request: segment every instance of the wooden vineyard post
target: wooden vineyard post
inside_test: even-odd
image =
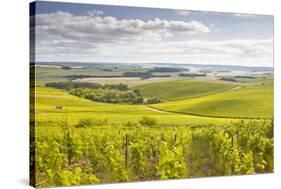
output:
[[[157,142],[157,145],[156,156],[158,160],[160,156],[160,145],[162,141],[164,138],[163,134],[162,132]]]
[[[125,137],[125,161],[126,171],[128,168],[128,134],[126,134]]]
[[[67,151],[68,165],[70,166],[71,165],[72,153],[70,149],[71,148],[70,139],[70,135],[68,130],[67,132],[67,137],[66,135],[67,145]]]
[[[174,135],[174,141],[176,145],[177,139],[177,134]]]
[[[232,150],[233,152],[234,144],[234,135],[232,135],[231,138],[231,144]],[[231,170],[231,175],[235,174],[234,173],[234,164],[232,161]]]

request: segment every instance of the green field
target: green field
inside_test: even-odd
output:
[[[40,187],[103,183],[182,178],[189,178],[205,176],[236,175],[244,174],[267,173],[273,171],[273,77],[261,77],[254,79],[242,79],[237,82],[230,82],[205,78],[173,78],[169,80],[158,78],[153,82],[143,79],[125,80],[121,78],[111,78],[105,81],[99,80],[104,84],[117,84],[121,82],[127,84],[130,90],[138,89],[145,99],[156,97],[161,99],[160,103],[151,104],[143,103],[138,104],[120,103],[112,104],[90,100],[82,96],[80,97],[71,95],[69,90],[49,88],[44,86],[48,82],[68,81],[62,76],[76,74],[95,74],[103,68],[63,70],[59,68],[40,68],[37,74],[35,92],[36,101],[35,112],[35,171],[36,186]],[[117,69],[114,74],[122,74],[125,69]]]
[[[176,112],[191,114],[207,116],[230,117],[258,118],[272,118],[273,114],[273,88],[269,87],[268,88],[252,87],[242,87],[232,91],[228,91],[223,93],[217,94],[201,97],[194,99],[183,100],[171,102],[161,103],[163,104],[152,105],[152,107],[169,111]]]
[[[136,88],[140,89],[143,94],[147,96],[156,97],[163,98],[161,99],[168,100],[176,100],[187,99],[197,97],[204,96],[229,90],[237,86],[231,83],[230,83],[215,81],[208,81],[180,80],[176,80],[178,81],[173,81],[154,83],[142,85],[135,87]]]
[[[52,66],[48,67],[44,67],[38,66],[37,65],[35,74],[36,76],[36,85],[39,86],[43,86],[48,82],[52,82],[65,81],[69,80],[64,76],[77,75],[84,75],[105,76],[122,76],[123,73],[127,71],[133,71],[131,70],[138,71],[144,71],[148,69],[146,69],[141,68],[132,66],[127,68],[128,67],[118,67],[117,69],[112,67],[113,66],[95,66],[78,68],[74,68],[69,70],[65,70],[59,67]]]
[[[193,126],[202,125],[206,125],[215,123],[219,125],[222,125],[226,123],[238,121],[235,119],[231,119],[211,118],[206,117],[204,118],[196,116],[165,112],[156,110],[145,105],[121,105],[102,103],[95,102],[84,99],[78,97],[72,96],[61,90],[40,87],[36,89],[36,103],[37,121],[41,123],[47,122],[55,124],[63,120],[67,115],[72,122],[77,123],[81,119],[89,118],[96,119],[94,118],[103,119],[109,119],[109,123],[113,125],[123,125],[130,121],[136,123],[143,116],[148,116],[153,117],[159,120],[159,124],[164,125],[188,125]],[[63,110],[57,110],[55,106],[63,106]]]

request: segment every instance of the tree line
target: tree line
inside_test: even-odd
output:
[[[127,85],[122,83],[116,84],[104,84],[104,85],[96,83],[90,83],[68,82],[52,82],[50,83],[46,83],[45,86],[48,87],[67,90],[70,94],[76,96],[84,98],[90,100],[94,101],[107,103],[126,104],[152,104],[159,103],[162,101],[156,97],[144,98],[141,93],[140,89],[130,89]]]

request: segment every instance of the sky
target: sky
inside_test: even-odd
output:
[[[203,64],[234,65],[251,66],[262,66],[273,67],[273,27],[274,21],[273,16],[235,13],[226,13],[199,11],[147,8],[87,4],[64,3],[40,1],[36,3],[36,11],[32,12],[31,19],[35,19],[35,25],[31,25],[31,32],[35,32],[35,61],[40,62],[99,62],[122,63],[170,63]]]

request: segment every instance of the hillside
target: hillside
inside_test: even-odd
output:
[[[163,103],[161,104],[152,105],[152,107],[159,109],[168,111],[184,113],[189,114],[209,116],[220,117],[230,117],[253,118],[272,118],[273,114],[273,98],[272,94],[273,92],[273,88],[251,87],[239,88],[239,89],[211,95],[197,98]]]
[[[206,81],[189,79],[187,80],[180,80],[163,82],[153,83],[136,86],[135,88],[140,89],[141,93],[145,96],[152,97],[158,97],[165,100],[179,100],[193,98],[212,94],[229,90],[237,86],[229,82],[211,81]]]

